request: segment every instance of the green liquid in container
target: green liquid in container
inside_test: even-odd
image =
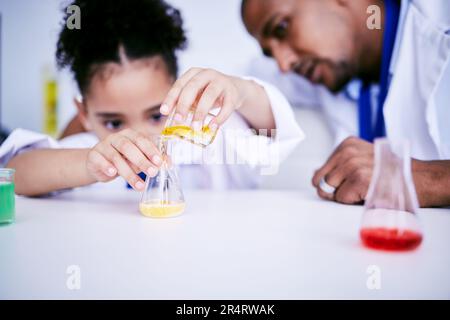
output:
[[[0,182],[0,224],[7,223],[11,223],[14,221],[15,211],[15,202],[14,183],[8,183]]]

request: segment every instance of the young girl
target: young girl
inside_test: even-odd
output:
[[[174,110],[176,120],[184,118],[191,107],[196,105],[193,126],[198,129],[209,110],[219,106],[221,112],[210,122],[210,127],[221,127],[220,133],[230,129],[278,129],[271,137],[260,137],[267,140],[266,148],[277,144],[281,159],[302,139],[303,134],[295,121],[289,104],[275,88],[255,80],[232,77],[213,70],[192,68],[176,81],[177,69],[176,51],[184,47],[186,41],[179,12],[162,1],[156,0],[121,0],[110,2],[91,0],[76,0],[72,3],[81,8],[81,29],[67,29],[64,22],[57,46],[57,60],[60,67],[70,66],[82,96],[74,101],[78,110],[78,118],[87,132],[78,134],[56,141],[44,135],[17,128],[0,148],[0,162],[16,170],[16,193],[31,196],[46,194],[55,191],[90,185],[99,182],[118,181],[117,177],[122,177],[136,190],[143,191],[144,183],[139,172],[155,177],[162,162],[161,155],[152,137],[161,133],[167,116]],[[180,165],[180,174],[183,187],[210,188],[220,189],[257,187],[258,173],[253,166],[217,164],[213,165],[187,163]],[[230,145],[237,150],[236,145],[224,134],[220,134],[210,147],[221,151]],[[241,148],[239,156],[244,159],[253,156]],[[123,180],[119,184],[122,189],[125,184]],[[116,188],[118,183],[110,183]],[[183,151],[176,154],[187,154]]]

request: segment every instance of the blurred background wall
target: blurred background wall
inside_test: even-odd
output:
[[[0,12],[2,19],[0,51],[1,55],[1,127],[9,131],[19,127],[42,132],[43,126],[43,93],[44,69],[54,67],[54,53],[63,11],[68,2],[59,0],[0,0]],[[189,41],[189,47],[179,55],[181,72],[193,66],[209,67],[217,69],[225,73],[240,75],[247,74],[249,64],[256,59],[262,60],[260,67],[275,69],[277,65],[261,57],[261,52],[256,42],[247,34],[240,17],[240,0],[167,0],[170,4],[181,10]],[[304,108],[295,105],[297,119],[307,134],[307,138],[282,167],[279,175],[267,178],[265,184],[266,188],[293,188],[309,186],[313,169],[317,168],[330,152],[331,144],[330,136],[321,116],[314,108]],[[75,110],[72,100],[77,90],[68,71],[58,72],[58,129],[64,128],[68,121],[73,117]]]
[[[34,130],[42,130],[42,86],[44,67],[54,64],[55,45],[60,27],[64,5],[68,1],[54,0],[0,0],[0,10],[3,20],[1,51],[2,55],[1,75],[2,79],[2,125],[7,128],[23,127]],[[173,0],[168,2],[182,11],[189,41],[189,48],[180,54],[180,71],[184,71],[191,66],[201,66],[219,69],[227,73],[239,74],[249,61],[261,52],[255,42],[248,36],[240,19],[240,0]],[[74,87],[71,82],[71,76],[64,71],[58,78],[60,92],[59,101],[59,127],[64,126],[74,109],[71,101]]]

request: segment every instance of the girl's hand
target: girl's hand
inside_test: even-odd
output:
[[[221,109],[218,115],[208,124],[213,131],[219,126],[230,116],[232,112],[241,107],[245,99],[245,80],[239,78],[226,75],[214,70],[198,68],[192,68],[179,78],[172,87],[162,105],[160,111],[164,115],[169,115],[175,107],[176,111],[174,119],[180,122],[185,119],[190,109],[194,106],[195,110],[192,125],[194,130],[200,129],[206,116],[210,110],[216,107],[220,107]]]
[[[123,131],[109,135],[106,139],[100,142],[88,152],[86,166],[89,173],[96,181],[105,182],[112,180],[118,176],[122,176],[135,190],[142,191],[144,188],[144,181],[136,174],[143,172],[147,175],[152,177],[156,175],[162,163],[162,157],[158,149],[151,140],[139,133],[130,129],[125,129]]]

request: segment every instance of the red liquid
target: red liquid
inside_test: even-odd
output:
[[[366,246],[371,248],[378,249],[396,251],[403,251],[415,249],[422,241],[422,234],[414,231],[382,228],[363,228],[360,232],[361,239]]]

